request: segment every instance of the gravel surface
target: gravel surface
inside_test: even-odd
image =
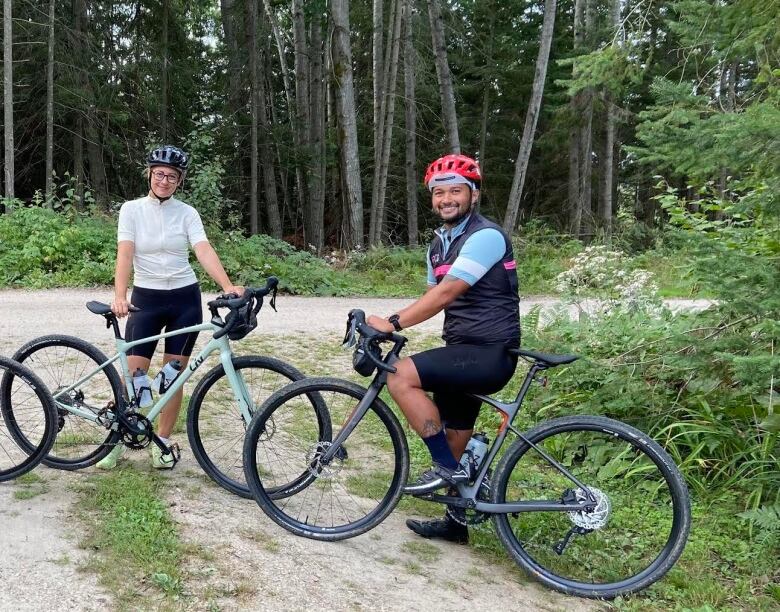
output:
[[[590,602],[561,597],[499,564],[490,564],[467,547],[429,541],[435,559],[422,562],[411,552],[421,541],[403,526],[404,517],[398,512],[369,534],[334,545],[296,537],[273,525],[252,502],[233,497],[211,483],[200,471],[190,453],[185,453],[181,464],[170,475],[169,503],[185,541],[213,551],[213,561],[184,560],[194,586],[186,607],[205,610],[216,595],[220,609],[257,609],[300,610],[321,607],[328,609],[406,609],[425,610],[454,609],[493,610],[508,607],[519,610],[580,610],[590,608]],[[71,474],[40,467],[34,472],[42,477],[42,494],[22,501],[14,495],[23,485],[0,482],[0,610],[98,610],[112,607],[112,596],[99,586],[93,573],[82,570],[90,553],[78,547],[82,536],[72,487],[95,469]],[[23,343],[42,334],[61,333],[78,336],[111,351],[113,338],[100,318],[83,307],[88,300],[110,301],[110,288],[33,291],[0,290],[0,353],[10,355]],[[410,302],[404,299],[278,297],[279,313],[263,310],[260,323],[263,336],[283,336],[285,343],[298,342],[305,346],[306,337],[314,334],[331,336],[343,333],[346,314],[352,307],[387,316]],[[523,312],[540,303],[546,312],[555,306],[554,298],[523,299]],[[441,331],[441,315],[416,328],[435,335]],[[704,308],[709,302],[683,302],[683,307]],[[146,461],[145,453],[132,454],[131,461]]]

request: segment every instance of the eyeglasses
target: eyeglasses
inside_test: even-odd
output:
[[[154,179],[160,182],[166,181],[169,183],[177,183],[179,180],[179,174],[167,174],[161,171],[154,171],[150,174],[154,177]]]

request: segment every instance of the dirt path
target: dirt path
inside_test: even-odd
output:
[[[186,561],[192,591],[186,607],[192,608],[300,610],[321,607],[338,610],[371,609],[501,609],[536,610],[587,609],[586,602],[557,595],[499,564],[490,564],[468,547],[419,540],[402,525],[405,518],[399,510],[372,533],[332,545],[296,537],[275,526],[253,503],[230,495],[210,482],[187,451],[182,462],[170,475],[169,504],[185,541],[210,552],[208,562],[197,556]],[[0,610],[97,610],[111,607],[112,597],[98,586],[94,574],[82,569],[90,554],[77,545],[83,535],[75,515],[73,486],[93,470],[70,474],[40,467],[34,473],[42,478],[40,494],[27,500],[17,499],[20,483],[0,483]],[[83,308],[87,300],[109,301],[111,292],[99,290],[0,291],[0,353],[10,355],[24,342],[42,334],[61,333],[79,336],[110,351],[113,339],[99,318]],[[301,298],[280,296],[278,313],[262,311],[259,336],[279,338],[286,345],[304,346],[309,333],[335,337],[342,333],[348,309],[358,306],[370,313],[388,314],[407,304],[408,300]],[[437,334],[441,328],[440,316],[419,327],[422,332]],[[525,312],[537,303],[549,309],[555,300],[539,298],[523,302]],[[146,462],[146,454],[138,453],[130,460]]]

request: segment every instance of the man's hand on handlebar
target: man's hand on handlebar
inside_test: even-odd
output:
[[[243,296],[245,290],[245,286],[239,286],[231,285],[223,288],[223,294],[227,295],[230,294],[235,294],[236,297],[240,297]]]

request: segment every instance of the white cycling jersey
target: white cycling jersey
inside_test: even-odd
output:
[[[197,279],[189,261],[189,247],[208,240],[199,214],[193,207],[174,198],[170,198],[162,202],[152,195],[123,203],[120,211],[117,236],[118,242],[129,241],[134,243],[134,286],[152,289],[175,289],[196,283]]]

